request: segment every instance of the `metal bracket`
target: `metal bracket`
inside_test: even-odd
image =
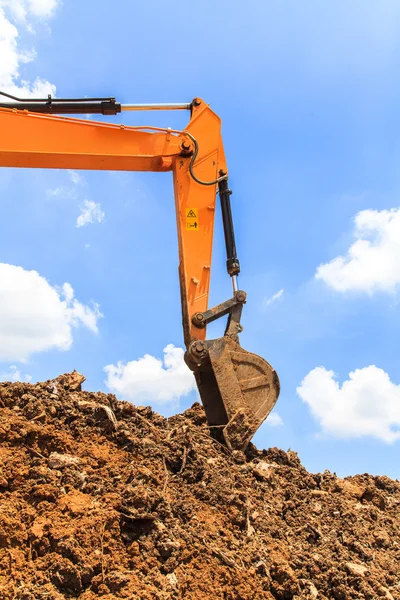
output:
[[[192,316],[192,323],[200,329],[205,328],[207,324],[216,320],[228,314],[228,318],[224,336],[232,339],[234,342],[239,343],[238,334],[244,329],[240,323],[243,306],[246,301],[247,294],[242,290],[238,290],[232,298],[202,313],[199,312]],[[207,361],[209,348],[214,344],[216,340],[198,340],[194,339],[190,344],[185,355],[185,361],[191,370],[195,370]]]
[[[236,341],[238,341],[237,336],[243,329],[240,323],[242,310],[247,296],[243,290],[238,290],[233,297],[206,311],[196,313],[192,318],[192,323],[197,327],[201,329],[205,327],[208,324],[226,315],[229,315],[227,324],[224,335],[231,337]]]
[[[229,314],[231,321],[232,313],[237,313],[240,306],[240,313],[243,305],[246,301],[246,294],[243,290],[238,290],[233,297],[204,312],[197,312],[192,318],[192,322],[196,327],[201,328],[223,316]],[[238,322],[237,317],[238,316],[240,322],[240,316],[241,315],[237,315],[234,321]]]
[[[229,314],[229,315],[224,335],[230,337],[235,341],[238,342],[238,334],[243,331],[243,327],[240,323],[241,316],[243,307],[243,303],[237,303],[232,309]]]

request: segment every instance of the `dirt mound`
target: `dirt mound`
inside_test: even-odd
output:
[[[145,408],[118,401],[111,394],[80,392],[81,377],[77,373],[36,385],[17,383],[0,385],[0,598],[4,600],[115,599],[215,599],[236,600],[269,599],[400,599],[400,484],[387,478],[362,475],[342,480],[328,472],[312,475],[302,467],[296,454],[274,448],[262,452],[251,446],[246,455],[239,452],[231,453],[209,436],[202,407],[197,404],[183,414],[167,419]]]

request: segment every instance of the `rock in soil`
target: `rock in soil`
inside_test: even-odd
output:
[[[210,436],[202,407],[198,403],[182,414],[166,419],[146,408],[119,401],[112,395],[79,391],[83,377],[76,372],[36,385],[25,383],[0,383],[0,599],[5,600],[121,599],[166,600],[217,600],[400,599],[400,482],[365,474],[341,479],[327,471],[322,474],[308,474],[295,453],[272,448],[261,452],[251,445],[246,453],[230,452]]]

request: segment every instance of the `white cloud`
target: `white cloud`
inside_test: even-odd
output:
[[[184,362],[184,352],[182,348],[178,348],[169,343],[164,349],[164,357],[163,362],[152,355],[146,354],[141,358],[126,363],[120,362],[106,366],[104,370],[107,375],[106,384],[109,389],[121,398],[138,404],[145,403],[164,405],[169,403],[176,404],[179,399],[195,389],[195,378]]]
[[[102,222],[106,214],[101,210],[100,204],[93,201],[88,200],[84,200],[84,204],[81,208],[81,214],[78,216],[76,226],[78,228],[86,225],[90,223],[98,222]]]
[[[0,90],[21,97],[31,97],[35,96],[46,97],[48,93],[55,95],[56,89],[54,85],[43,79],[37,78],[33,83],[20,79],[20,65],[35,60],[36,54],[34,49],[26,50],[21,50],[18,43],[19,39],[19,31],[10,19],[15,20],[32,32],[31,19],[47,19],[51,17],[58,3],[58,0],[0,0]]]
[[[38,18],[47,19],[52,16],[60,0],[0,0],[0,7],[6,8],[10,10],[13,17],[20,21],[25,21],[32,16]]]
[[[71,347],[73,340],[72,327],[84,326],[97,334],[97,320],[102,317],[97,303],[90,307],[81,304],[74,296],[74,292],[69,283],[64,284],[61,294],[56,288],[51,286],[45,278],[35,271],[28,271],[18,266],[0,263],[0,360],[7,361],[26,361],[32,353],[47,351],[51,349],[67,350]]]
[[[62,288],[63,294],[68,308],[67,309],[71,324],[77,326],[82,324],[95,333],[98,333],[97,320],[103,316],[97,303],[93,303],[91,307],[81,304],[74,296],[74,291],[72,287],[69,283],[65,283]]]
[[[68,176],[73,185],[56,187],[57,188],[50,188],[46,190],[46,196],[49,198],[66,198],[74,200],[78,198],[78,194],[79,190],[78,188],[86,184],[84,176],[73,170],[67,170]]]
[[[46,190],[46,196],[49,197],[57,197],[61,196],[64,192],[64,188],[60,187],[56,187],[58,188],[50,188]]]
[[[300,397],[309,407],[314,417],[320,425],[322,433],[338,438],[358,438],[364,436],[368,436],[376,438],[387,443],[391,443],[400,438],[400,386],[393,383],[386,372],[373,365],[351,372],[341,387],[337,381],[333,371],[329,371],[322,367],[318,367],[309,372],[296,390]]]
[[[281,416],[277,413],[276,412],[272,412],[267,418],[265,422],[266,422],[266,424],[272,427],[276,427],[283,426],[283,420]]]
[[[69,174],[70,179],[74,185],[82,185],[85,183],[85,179],[83,175],[82,175],[76,171],[72,170],[67,170],[68,176]]]
[[[280,289],[280,290],[268,298],[265,298],[264,301],[264,305],[267,306],[268,306],[280,299],[283,295],[284,293],[284,289]]]
[[[0,373],[0,382],[12,382],[23,381],[28,382],[32,380],[32,376],[28,374],[21,374],[20,370],[14,365],[11,365],[8,372],[4,372]]]
[[[46,190],[46,198],[52,198],[69,199],[76,200],[78,196],[77,191],[72,187],[65,187],[61,186],[56,188],[50,188]]]
[[[400,281],[400,208],[388,210],[365,210],[358,213],[355,217],[354,235],[356,240],[350,247],[345,256],[338,256],[328,263],[320,265],[317,269],[315,277],[323,281],[334,290],[341,292],[355,291],[371,293],[378,291],[394,292]]]

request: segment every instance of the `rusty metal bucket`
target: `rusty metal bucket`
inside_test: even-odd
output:
[[[233,450],[244,450],[257,430],[269,414],[277,401],[280,389],[279,379],[276,373],[269,363],[259,356],[245,350],[237,343],[230,338],[226,336],[215,340],[208,348],[208,360],[199,365],[194,371],[201,398],[209,425],[217,434],[222,435],[227,446]]]

